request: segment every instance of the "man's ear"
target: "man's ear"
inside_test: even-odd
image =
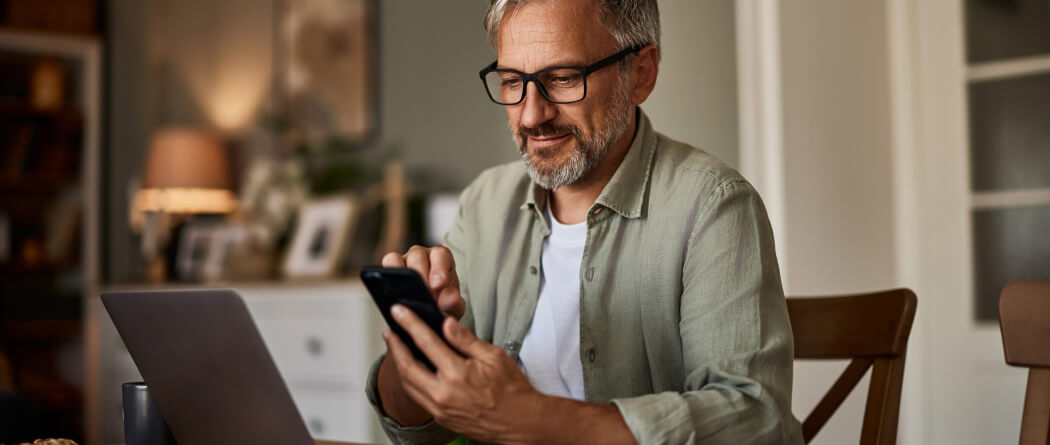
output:
[[[634,65],[633,76],[635,78],[634,87],[631,94],[632,104],[636,106],[642,104],[648,97],[654,89],[658,73],[660,56],[659,51],[655,45],[649,45],[641,50],[637,55]]]

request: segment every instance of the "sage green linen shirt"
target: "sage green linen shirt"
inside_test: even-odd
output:
[[[587,214],[588,233],[580,271],[580,353],[587,401],[615,403],[639,444],[801,444],[800,426],[790,411],[793,343],[768,219],[759,195],[741,175],[707,153],[654,132],[647,117],[638,109],[636,136],[623,161]],[[500,346],[515,360],[532,319],[540,289],[542,240],[551,232],[545,213],[547,191],[533,184],[520,161],[486,170],[462,193],[459,213],[445,242],[454,255],[467,310],[462,322],[482,339]],[[376,391],[377,360],[370,375],[367,392],[389,437],[397,444],[447,443],[457,436],[434,422],[405,428],[383,414]]]

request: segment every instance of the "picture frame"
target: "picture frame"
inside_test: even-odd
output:
[[[179,234],[175,260],[175,271],[178,279],[186,281],[200,281],[203,277],[202,273],[204,265],[211,247],[211,237],[219,222],[190,221],[183,226]]]
[[[288,118],[298,126],[309,141],[322,144],[335,140],[354,146],[366,146],[376,138],[379,126],[378,23],[379,2],[375,0],[282,0],[279,27],[278,63],[283,111],[288,113]]]
[[[227,279],[227,265],[233,251],[247,240],[247,230],[243,225],[234,223],[223,223],[213,227],[209,235],[208,248],[201,266],[200,276],[203,281],[211,282]]]
[[[361,208],[359,200],[355,195],[345,194],[327,198],[308,201],[300,209],[292,241],[286,255],[282,270],[284,277],[294,279],[311,279],[329,278],[336,274],[349,249],[350,239],[358,220]]]

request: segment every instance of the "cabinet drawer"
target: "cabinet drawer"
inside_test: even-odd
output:
[[[319,439],[349,442],[373,442],[373,421],[374,413],[363,394],[354,397],[342,398],[314,397],[296,397],[295,401],[304,422],[313,437]]]
[[[355,382],[363,382],[367,375],[367,370],[371,360],[368,342],[363,340],[368,338],[366,328],[353,320],[291,320],[257,319],[257,323],[262,336],[281,374],[287,379],[298,377],[320,378],[327,380],[347,380]]]

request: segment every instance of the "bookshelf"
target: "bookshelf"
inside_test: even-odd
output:
[[[64,436],[82,441],[85,436],[85,404],[88,398],[83,299],[96,285],[98,274],[98,195],[101,106],[101,44],[95,37],[53,34],[0,28],[0,393],[12,413],[0,413],[0,418],[19,419],[0,426],[0,442],[40,437]]]

